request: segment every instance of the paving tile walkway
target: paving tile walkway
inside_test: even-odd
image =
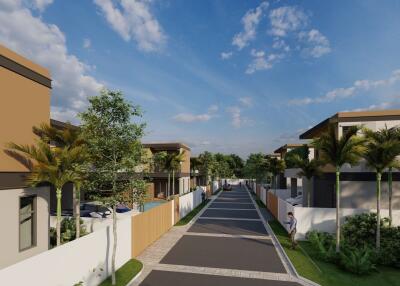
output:
[[[231,192],[221,192],[186,226],[174,227],[141,254],[138,258],[145,265],[142,273],[130,286],[152,286],[163,285],[184,286],[188,285],[195,286],[199,285],[220,286],[224,285],[241,286],[256,286],[260,285],[283,286],[308,285],[304,281],[299,280],[275,240],[269,233],[270,229],[265,220],[266,214],[261,213],[250,193],[243,187],[235,186]]]

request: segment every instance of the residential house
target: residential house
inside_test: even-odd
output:
[[[184,152],[184,159],[180,166],[180,168],[175,172],[174,177],[175,177],[174,182],[172,182],[172,173],[170,179],[171,180],[170,195],[182,194],[188,192],[190,189],[190,161],[191,149],[186,145],[182,143],[147,143],[142,146],[149,151],[149,157],[153,157],[156,153],[164,151],[168,153],[179,153]],[[149,190],[148,190],[150,198],[164,198],[167,196],[168,176],[168,172],[159,168],[156,166],[152,166],[148,173],[149,181]],[[175,193],[173,193],[172,187],[173,183],[175,185]]]
[[[290,189],[290,197],[296,197],[302,190],[302,178],[298,174],[300,170],[291,166],[287,166],[287,167],[283,173],[279,175],[278,186],[279,189]],[[304,143],[302,144],[298,143],[292,144],[286,144],[278,148],[273,153],[278,154],[278,158],[285,160],[286,155],[291,152],[299,148],[302,148],[308,145]],[[310,160],[314,158],[314,149],[308,146],[309,152],[308,158]]]
[[[35,142],[36,136],[32,131],[32,126],[50,122],[50,109],[51,77],[49,71],[5,47],[0,44],[0,174],[0,224],[2,231],[0,249],[0,269],[49,249],[49,204],[50,196],[49,187],[28,188],[25,182],[26,177],[29,172],[29,167],[23,159],[15,153],[6,150],[6,143],[13,142],[19,144],[31,144]]]
[[[330,124],[332,124],[339,139],[351,126],[361,125],[375,131],[387,127],[391,127],[400,125],[400,110],[384,110],[382,111],[344,112],[337,113],[321,122],[300,135],[299,139],[315,139],[323,132],[327,131]],[[341,168],[341,208],[351,208],[372,209],[376,208],[376,177],[374,171],[368,168],[362,159],[359,165],[352,167],[348,165]],[[334,189],[335,183],[335,170],[333,166],[328,165],[323,167],[323,174],[318,177],[314,177],[309,183],[306,179],[307,188],[311,193],[311,206],[316,207],[336,207],[336,201]],[[393,175],[393,205],[394,209],[400,209],[400,173],[397,169]],[[382,209],[388,209],[388,197],[387,172],[382,175]],[[319,157],[318,151],[314,153],[315,157]]]

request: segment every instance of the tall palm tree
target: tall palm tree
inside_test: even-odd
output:
[[[365,158],[366,162],[369,167],[374,169],[376,174],[376,180],[377,210],[377,218],[376,241],[376,247],[379,252],[380,248],[380,214],[381,192],[381,180],[382,174],[386,168],[389,168],[398,165],[396,158],[400,151],[400,143],[396,140],[388,140],[387,133],[388,129],[384,129],[374,132],[370,130],[366,129],[364,132],[367,139],[366,150],[363,156]]]
[[[41,139],[37,141],[36,145],[20,145],[13,143],[8,143],[8,148],[24,157],[31,164],[31,173],[28,175],[27,180],[28,185],[35,186],[45,182],[50,183],[56,189],[57,207],[57,220],[56,224],[57,240],[57,246],[60,245],[61,232],[60,228],[61,220],[61,209],[62,187],[67,183],[72,181],[73,175],[71,171],[71,166],[76,159],[76,158],[80,156],[81,148],[76,148],[70,149],[59,147],[53,147],[49,145],[47,141]]]
[[[389,128],[385,124],[385,128],[379,130],[375,135],[380,142],[391,142],[400,144],[400,127],[396,126]],[[392,204],[393,190],[392,183],[393,179],[392,178],[393,168],[399,167],[397,165],[393,165],[391,164],[388,168],[388,193],[389,217],[390,219],[389,224],[391,225],[393,219],[392,208]],[[400,155],[400,151],[397,155],[396,156]]]
[[[185,152],[183,149],[182,151],[173,153],[171,153],[172,159],[171,157],[171,162],[172,180],[172,193],[175,194],[175,172],[179,170],[180,170],[181,164],[185,160],[184,155],[185,157]]]
[[[271,172],[273,176],[274,180],[274,188],[276,191],[277,187],[277,176],[285,170],[286,166],[284,160],[279,159],[274,157],[270,158],[269,157],[268,164],[269,172]]]
[[[308,158],[306,159],[297,154],[294,154],[292,158],[292,162],[293,162],[295,167],[301,169],[298,173],[299,176],[308,178],[307,179],[307,180],[311,180],[314,176],[318,176],[321,174],[320,165],[321,167],[321,162],[315,159],[309,160]],[[310,207],[311,205],[311,195],[309,190],[307,190],[307,206]]]
[[[340,208],[340,168],[345,164],[356,165],[364,151],[364,145],[365,140],[357,135],[361,128],[358,126],[351,126],[346,133],[341,136],[341,138],[337,138],[335,127],[332,123],[328,129],[328,131],[323,133],[320,137],[315,139],[312,144],[320,153],[320,159],[323,163],[332,165],[335,168],[336,180],[335,186],[336,190],[336,252],[340,252],[340,218],[339,214]]]
[[[86,143],[81,135],[81,130],[79,128],[67,123],[64,128],[60,129],[47,124],[41,124],[40,127],[33,127],[33,132],[50,144],[71,150],[77,147],[80,151],[76,157],[74,162],[72,162],[70,167],[71,181],[73,184],[73,198],[76,233],[76,238],[80,238],[80,201],[81,187],[85,179],[87,173],[89,160],[86,147]]]

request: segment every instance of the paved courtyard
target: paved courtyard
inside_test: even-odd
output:
[[[304,285],[296,277],[277,248],[273,239],[269,234],[265,223],[253,199],[245,188],[238,186],[234,186],[232,191],[222,192],[211,201],[205,209],[201,211],[191,224],[181,227],[174,227],[151,246],[138,257],[144,264],[144,269],[142,273],[131,285],[151,286],[164,285],[185,286],[189,285],[196,286],[204,285],[215,286],[227,285],[236,286],[255,286],[262,285],[281,286]]]

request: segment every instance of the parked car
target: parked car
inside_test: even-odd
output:
[[[286,199],[286,203],[287,202],[292,205],[294,206],[299,205],[301,205],[303,200],[302,194],[299,195],[293,198],[290,198]]]
[[[84,202],[86,203],[81,203],[80,208],[81,213],[81,217],[88,217],[101,218],[105,218],[111,214],[112,214],[112,209],[105,206],[98,202]]]
[[[231,191],[232,190],[232,186],[229,184],[224,184],[223,189],[225,191]]]

